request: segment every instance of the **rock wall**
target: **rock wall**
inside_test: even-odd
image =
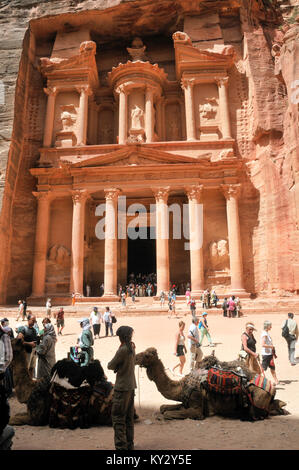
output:
[[[0,303],[15,299],[16,287],[19,296],[30,296],[36,212],[36,203],[32,195],[36,183],[28,171],[38,159],[43,133],[42,122],[46,104],[42,80],[37,67],[38,57],[50,55],[51,45],[46,41],[36,45],[32,24],[38,19],[44,18],[43,27],[57,22],[57,28],[67,27],[67,22],[76,14],[87,21],[92,12],[106,14],[107,36],[113,25],[113,20],[118,19],[119,34],[125,36],[130,21],[135,21],[136,31],[142,33],[145,23],[158,33],[167,11],[167,27],[170,32],[185,27],[195,46],[200,48],[205,39],[217,43],[233,44],[237,52],[236,68],[230,74],[236,86],[230,88],[230,99],[236,111],[232,117],[237,154],[243,159],[246,170],[240,207],[243,255],[246,287],[251,293],[287,295],[299,293],[299,239],[298,234],[299,206],[298,120],[299,40],[298,10],[293,1],[280,3],[280,7],[264,6],[263,1],[231,0],[226,2],[232,14],[217,16],[217,2],[209,1],[161,0],[158,7],[150,0],[68,0],[56,1],[12,0],[0,2],[0,23],[2,34],[0,46],[0,90],[4,87],[4,97],[0,94],[0,244],[1,248],[0,271]]]

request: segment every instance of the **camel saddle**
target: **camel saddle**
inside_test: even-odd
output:
[[[242,392],[242,377],[234,371],[230,370],[224,370],[214,367],[208,370],[206,385],[209,390],[216,393],[220,393],[224,395],[240,395]]]

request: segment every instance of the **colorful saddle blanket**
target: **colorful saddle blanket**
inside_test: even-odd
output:
[[[267,392],[271,395],[274,396],[276,391],[275,389],[275,385],[268,379],[267,379],[262,375],[257,374],[250,382],[250,384],[252,384],[260,388],[261,388]]]
[[[227,371],[215,368],[211,368],[208,372],[207,381],[207,388],[211,391],[225,395],[229,395],[240,394],[242,391],[242,378],[232,371]]]

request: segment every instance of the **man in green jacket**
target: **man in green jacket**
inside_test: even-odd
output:
[[[114,357],[108,364],[108,369],[113,370],[116,374],[116,380],[114,388],[112,407],[112,422],[114,430],[115,450],[134,450],[134,398],[136,385],[135,374],[135,345],[132,341],[133,329],[128,326],[121,326],[116,332],[121,344]]]

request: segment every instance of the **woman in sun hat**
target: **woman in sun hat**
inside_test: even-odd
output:
[[[241,347],[241,351],[245,351],[246,355],[245,359],[247,367],[254,372],[262,373],[261,367],[259,363],[259,356],[256,352],[256,340],[254,337],[253,332],[257,330],[252,322],[247,322],[245,326],[245,332],[242,333],[241,338],[242,343]]]

